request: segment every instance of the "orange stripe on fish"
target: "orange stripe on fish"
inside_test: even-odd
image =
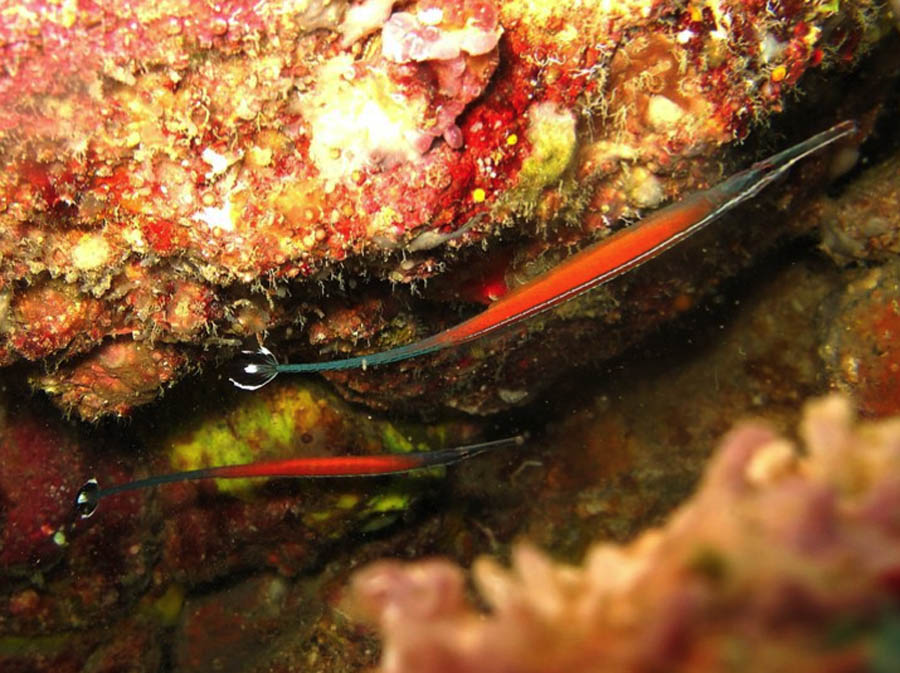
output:
[[[159,475],[107,487],[102,489],[95,478],[88,480],[76,494],[75,509],[80,518],[87,518],[93,515],[102,499],[125,492],[154,487],[168,483],[217,478],[226,479],[259,477],[278,478],[364,477],[403,473],[430,467],[449,465],[478,455],[487,451],[523,444],[525,436],[519,435],[498,440],[434,451],[375,455],[305,457],[266,461],[245,464],[210,467]]]

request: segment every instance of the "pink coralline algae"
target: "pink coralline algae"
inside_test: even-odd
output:
[[[897,671],[896,631],[900,568],[900,418],[858,425],[845,398],[832,397],[809,403],[800,430],[804,451],[762,423],[746,423],[733,430],[724,440],[696,494],[660,529],[648,531],[628,545],[598,544],[589,551],[582,567],[561,566],[526,544],[515,549],[508,571],[490,558],[477,561],[471,574],[487,612],[474,608],[467,598],[463,570],[442,559],[409,564],[385,560],[360,571],[353,580],[352,602],[358,613],[374,620],[385,639],[380,671],[387,673],[646,671]]]
[[[418,144],[425,152],[431,145],[430,137],[441,135],[451,148],[458,149],[463,145],[463,133],[455,123],[456,118],[472,100],[482,93],[486,79],[493,71],[497,61],[472,58],[492,53],[497,45],[502,31],[499,27],[497,8],[493,0],[468,0],[457,5],[433,0],[418,4],[416,14],[401,12],[393,14],[382,29],[382,54],[393,63],[428,63],[437,81],[439,94],[445,99],[439,103],[436,124]]]
[[[383,44],[382,52],[390,60],[397,63],[411,61],[450,61],[459,57],[463,51],[473,56],[488,53],[496,47],[500,37],[497,8],[490,0],[472,0],[455,5],[433,0],[417,4],[417,13],[401,12],[393,14],[384,26],[382,33]]]
[[[459,299],[484,300],[519,284],[575,246],[621,228],[640,214],[721,178],[720,163],[747,165],[747,157],[729,156],[726,144],[749,136],[752,124],[779,113],[809,70],[827,75],[808,96],[827,96],[829,87],[869,86],[850,108],[823,101],[815,113],[826,121],[874,114],[896,71],[879,60],[881,80],[846,77],[885,36],[886,11],[871,0],[808,3],[731,0],[703,3],[627,0],[600,3],[505,0],[363,0],[191,2],[187,0],[56,3],[30,0],[0,15],[0,365],[24,364],[20,371],[67,410],[89,419],[128,412],[192,370],[263,340],[285,358],[310,360],[395,345],[439,330],[458,313]],[[562,320],[546,320],[541,327],[545,346],[531,346],[527,359],[512,353],[505,369],[460,366],[452,357],[416,371],[451,383],[425,387],[388,369],[340,379],[345,394],[373,405],[465,409],[482,413],[509,405],[496,393],[499,388],[533,389],[550,379],[545,366],[576,350]],[[609,314],[603,332],[619,327],[606,356],[665,318],[667,312],[636,298],[616,297],[624,310]],[[394,314],[363,323],[358,333],[313,343],[306,328],[342,314],[361,310],[373,301],[394,302]],[[643,298],[701,293],[710,280],[692,281],[687,270],[642,293]],[[78,392],[42,372],[79,370]],[[124,378],[110,375],[108,344],[116,344]],[[749,258],[772,240],[764,236],[732,258]],[[138,373],[128,362],[156,364]],[[734,273],[723,259],[718,274]]]

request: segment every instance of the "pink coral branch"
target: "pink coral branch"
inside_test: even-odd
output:
[[[465,602],[463,572],[449,561],[434,560],[416,563],[379,562],[356,574],[351,592],[358,614],[375,621],[384,637],[381,673],[477,673],[608,671],[734,671],[728,652],[738,647],[746,670],[822,671],[841,661],[847,671],[866,670],[866,643],[860,638],[829,650],[821,647],[823,632],[833,623],[851,620],[877,624],[885,596],[896,593],[900,566],[900,419],[857,426],[848,401],[833,397],[809,403],[801,428],[806,454],[759,423],[741,425],[725,438],[695,497],[675,513],[666,527],[648,532],[627,546],[599,543],[588,554],[582,567],[561,566],[526,544],[515,549],[510,570],[489,559],[478,560],[472,578],[489,610],[485,615]]]

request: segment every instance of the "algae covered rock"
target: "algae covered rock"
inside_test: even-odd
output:
[[[483,429],[468,421],[433,423],[388,421],[353,408],[321,385],[291,380],[253,396],[237,391],[226,383],[212,394],[182,387],[170,399],[170,405],[140,414],[128,427],[87,427],[58,420],[45,400],[4,400],[0,417],[0,518],[0,666],[26,665],[52,671],[53,662],[84,662],[90,653],[97,666],[147,647],[146,670],[157,670],[150,655],[163,645],[163,634],[179,622],[188,592],[195,588],[264,569],[284,579],[308,572],[354,538],[394,524],[437,487],[444,472],[440,467],[397,477],[333,480],[226,480],[170,484],[106,497],[90,519],[78,518],[74,495],[89,476],[107,487],[152,474],[211,465],[251,462],[273,457],[398,453],[447,447],[478,440]],[[105,628],[117,624],[113,638]]]
[[[264,339],[280,356],[312,360],[378,349],[433,333],[551,265],[570,249],[623,228],[646,211],[716,181],[725,165],[746,165],[753,158],[730,150],[729,143],[749,137],[754,121],[772,120],[800,90],[823,120],[865,115],[879,105],[895,71],[880,50],[891,25],[887,11],[875,1],[766,3],[725,0],[711,4],[640,0],[601,3],[494,0],[263,2],[242,0],[219,7],[180,0],[164,4],[126,0],[79,6],[35,1],[0,16],[6,66],[0,93],[0,365],[22,363],[34,386],[50,393],[64,409],[88,419],[127,414],[200,365],[231,357],[242,347]],[[697,264],[675,264],[639,291],[617,290],[612,302],[629,310],[603,310],[605,321],[545,320],[543,347],[533,335],[507,361],[488,350],[423,363],[412,378],[392,369],[341,379],[343,394],[376,406],[431,411],[454,408],[483,413],[505,407],[540,389],[569,353],[584,352],[583,361],[612,356],[672,314],[658,306],[682,296],[701,297],[710,281],[728,276],[773,241],[767,235],[730,242],[710,254],[703,280],[690,276]],[[597,336],[613,327],[607,348],[585,353],[577,335]],[[872,53],[881,79],[858,77],[848,70]],[[836,102],[852,87],[861,87],[851,106]],[[579,315],[588,319],[598,311],[589,305]],[[806,87],[806,74],[825,75]]]

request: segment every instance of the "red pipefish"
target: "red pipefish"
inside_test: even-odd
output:
[[[252,391],[265,385],[280,373],[299,373],[337,370],[392,363],[472,341],[524,320],[628,272],[696,233],[741,203],[752,198],[805,157],[855,132],[857,128],[853,121],[844,121],[829,129],[755,164],[709,189],[695,193],[676,203],[654,212],[637,223],[593,244],[495,302],[481,313],[440,333],[416,342],[378,353],[324,362],[300,363],[279,363],[271,351],[263,347],[254,352],[246,352],[232,381],[238,387]]]
[[[90,479],[79,489],[75,501],[76,512],[82,518],[88,518],[95,512],[101,499],[125,492],[176,482],[216,478],[225,479],[257,477],[280,478],[355,477],[376,476],[403,473],[426,468],[453,464],[488,451],[523,444],[524,435],[517,435],[512,437],[486,442],[441,450],[398,454],[305,457],[266,461],[245,464],[210,467],[158,475],[121,484],[101,488],[96,479]]]

